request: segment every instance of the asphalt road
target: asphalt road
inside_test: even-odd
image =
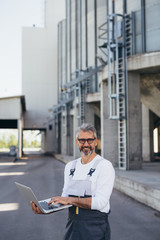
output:
[[[37,196],[39,200],[48,198],[54,195],[60,195],[63,185],[63,172],[65,165],[51,157],[47,156],[43,156],[39,157],[35,156],[31,158],[18,161],[14,164],[11,158],[0,156],[0,240],[62,240],[64,235],[66,220],[67,222],[67,209],[53,214],[45,215],[35,215],[31,210],[30,206],[26,203],[16,187],[14,183],[16,181],[31,187]],[[160,218],[154,214],[158,214],[156,211],[144,205],[139,203],[128,197],[114,190],[111,200],[111,206],[112,210],[109,218],[112,231],[112,240],[160,240]]]

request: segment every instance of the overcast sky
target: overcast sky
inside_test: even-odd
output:
[[[44,4],[45,0],[0,0],[0,60],[0,97],[17,95],[21,94],[21,41],[22,26],[32,27],[35,23],[36,27],[43,27],[44,21]],[[65,0],[52,0],[56,2],[57,10],[58,15],[58,4],[65,4]]]

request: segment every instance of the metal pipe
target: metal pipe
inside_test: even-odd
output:
[[[109,4],[108,0],[106,0],[106,13],[108,17],[109,11]]]
[[[79,27],[78,20],[78,9],[77,5],[78,7],[78,3],[79,2],[75,1],[75,55],[76,69],[78,69],[78,61],[79,57],[78,50],[78,25]]]
[[[115,12],[115,4],[114,0],[112,0],[112,14],[116,13]]]
[[[88,67],[88,23],[87,19],[88,7],[88,0],[86,0],[85,3],[85,43],[86,57],[86,70]]]
[[[57,88],[58,96],[57,94],[58,101],[59,103],[60,97],[60,90],[59,92],[60,86],[60,82],[59,69],[59,56],[60,58],[59,53],[59,24],[58,26],[58,48],[57,61],[58,59],[57,64],[57,73],[58,81]]]
[[[116,17],[112,16],[112,43],[114,43],[115,36],[114,35],[115,22],[115,18]],[[112,0],[112,12],[113,16],[115,12],[115,4],[114,0]],[[115,60],[115,53],[114,55],[114,62]]]
[[[94,0],[94,31],[95,45],[95,57],[94,55],[95,59],[95,69],[97,66],[97,0]],[[97,93],[98,89],[98,76],[96,72],[95,77],[95,90]]]
[[[123,14],[126,14],[127,12],[127,1],[125,0],[123,0]]]
[[[82,0],[80,0],[80,52],[79,50],[80,54],[80,69],[82,69]]]
[[[146,52],[146,26],[145,15],[146,15],[145,8],[145,0],[141,0],[141,25],[142,39],[142,51],[143,53]]]
[[[135,55],[136,53],[136,41],[135,26],[135,12],[131,12],[132,26],[132,55]]]
[[[69,83],[71,81],[71,77],[72,67],[72,45],[71,30],[71,20],[72,22],[71,13],[71,8],[72,4],[71,6],[71,0],[69,0],[69,35],[70,47],[69,45],[70,49],[69,48],[70,52],[69,50],[70,54],[69,59],[70,63],[70,67],[69,65],[70,69],[70,75],[69,73],[70,77],[70,79]]]
[[[68,76],[68,68],[67,64],[68,60],[68,52],[67,51],[68,47],[68,43],[67,30],[68,23],[67,18],[68,18],[67,15],[67,11],[68,7],[67,0],[66,1],[66,10],[65,8],[66,12],[66,18],[65,33],[65,43],[66,41],[65,45],[66,43],[65,48],[66,52],[65,53],[66,58],[65,61],[65,66],[66,76],[65,74],[66,78],[66,81],[65,81],[67,84]]]

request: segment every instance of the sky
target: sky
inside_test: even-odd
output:
[[[44,22],[45,16],[44,12],[45,6],[44,4],[45,0],[0,0],[0,60],[0,97],[20,95],[21,93],[21,50],[22,48],[21,44],[22,34],[21,36],[22,31],[22,27],[32,27],[34,24],[37,27],[44,27]],[[57,5],[60,0],[52,0],[57,1]]]

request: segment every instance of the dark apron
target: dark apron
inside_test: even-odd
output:
[[[64,240],[110,240],[110,228],[108,220],[108,214],[100,212],[101,211],[95,210],[91,210],[79,208],[79,214],[76,214],[76,207],[73,207],[69,208],[69,217],[68,222],[66,226],[66,233],[64,237]]]
[[[68,222],[66,226],[66,233],[64,237],[64,240],[110,240],[110,228],[108,220],[108,215],[107,213],[103,213],[97,210],[93,210],[80,208],[74,206],[69,208],[69,215]],[[76,163],[75,162],[70,172],[70,176],[71,180],[68,189],[69,196],[71,196],[78,197],[76,196],[85,197],[91,197],[91,181],[89,181],[89,178],[93,175],[89,173],[93,173],[96,169],[96,167],[99,162],[99,160],[98,159],[91,170],[90,171],[86,178],[86,180],[79,181],[75,180],[72,180],[73,175],[74,175]],[[78,190],[77,188],[78,185]]]

